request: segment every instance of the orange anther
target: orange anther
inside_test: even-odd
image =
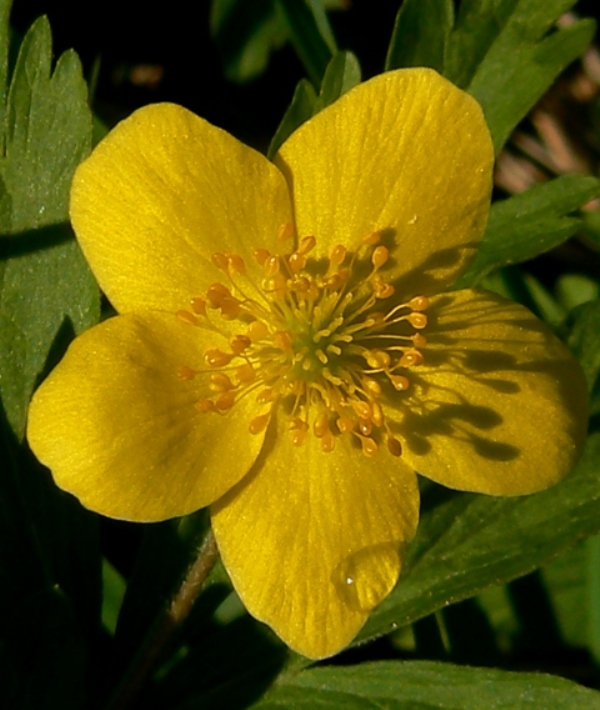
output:
[[[260,415],[251,420],[249,424],[249,432],[254,435],[261,433],[266,427],[269,421],[270,417],[270,413]]]
[[[427,342],[427,340],[425,336],[420,333],[414,333],[411,337],[411,339],[413,343],[416,348],[421,348],[425,346]]]
[[[251,340],[248,336],[239,334],[233,337],[230,341],[230,346],[233,352],[237,355],[241,353],[251,345]]]
[[[371,261],[376,270],[380,268],[389,260],[389,250],[384,246],[380,245],[375,248],[371,256]]]
[[[206,300],[200,297],[193,297],[190,301],[191,307],[195,314],[202,315],[206,315]]]
[[[200,400],[195,404],[195,408],[199,411],[203,413],[213,412],[216,411],[215,403],[211,400],[206,398]]]
[[[364,388],[374,396],[379,396],[381,393],[381,387],[378,381],[370,377],[362,376],[361,383]]]
[[[256,399],[257,403],[264,404],[268,403],[273,401],[274,397],[274,390],[271,388],[265,388],[257,395]]]
[[[319,438],[323,437],[329,430],[328,416],[325,412],[321,412],[316,418],[313,425],[313,431],[316,437]]]
[[[297,250],[301,255],[305,255],[311,251],[316,244],[316,237],[312,236],[307,236],[303,238],[300,242]]]
[[[418,365],[422,364],[424,359],[422,354],[417,350],[409,350],[403,354],[398,364],[402,367],[409,367]]]
[[[295,232],[294,226],[292,222],[288,222],[281,225],[279,229],[277,237],[280,241],[284,241],[290,238],[294,235],[294,230]]]
[[[395,289],[393,285],[386,283],[381,277],[373,279],[373,290],[376,298],[381,299],[385,299],[391,297],[395,293]]]
[[[408,304],[410,308],[414,311],[421,311],[425,310],[429,307],[430,303],[430,299],[425,296],[421,295],[415,297],[410,300]]]
[[[180,379],[185,380],[192,380],[197,373],[197,371],[187,366],[182,366],[178,368],[177,374]]]
[[[418,312],[413,312],[406,317],[407,321],[415,328],[420,329],[425,328],[427,324],[427,317],[424,313]]]
[[[279,331],[275,334],[274,341],[275,345],[283,351],[289,353],[293,353],[292,344],[292,339],[290,333],[287,331]]]
[[[405,377],[401,375],[392,375],[388,375],[388,376],[392,384],[397,391],[403,391],[407,390],[410,385],[410,381]]]
[[[219,349],[215,348],[210,348],[205,351],[204,358],[205,363],[210,367],[221,367],[228,364],[233,359],[234,355],[233,353],[226,353]]]
[[[239,314],[241,309],[240,305],[240,301],[233,297],[224,297],[219,305],[221,312],[222,317],[228,320],[232,320],[236,318]]]
[[[228,258],[225,254],[218,252],[211,254],[211,260],[214,266],[221,270],[226,270],[229,262]]]
[[[280,258],[276,255],[270,255],[265,261],[263,265],[267,276],[273,276],[279,272],[280,268]]]
[[[333,266],[338,266],[342,264],[346,257],[347,251],[345,246],[338,244],[331,249],[329,259],[330,257],[330,264]]]
[[[383,411],[380,404],[376,400],[371,403],[372,410],[372,414],[371,419],[373,423],[377,427],[381,427],[384,422],[384,418]]]
[[[229,266],[229,270],[236,273],[245,274],[246,272],[245,264],[241,256],[235,253],[231,253],[227,255]]]
[[[335,448],[335,437],[332,432],[328,430],[321,439],[321,449],[324,453],[328,453],[332,452]]]
[[[325,281],[325,286],[333,290],[339,290],[348,280],[350,273],[348,269],[340,269],[340,270],[330,275]]]
[[[306,265],[306,257],[302,254],[298,252],[293,252],[288,259],[288,265],[290,269],[293,273],[299,273]]]
[[[372,421],[365,419],[359,419],[358,424],[358,428],[361,434],[367,436],[371,434],[372,430]]]
[[[191,325],[198,325],[198,320],[194,314],[190,312],[183,310],[179,310],[176,314],[177,318],[184,323]]]
[[[362,238],[362,244],[373,246],[379,243],[381,239],[381,233],[378,231],[374,231]]]
[[[230,378],[226,374],[221,372],[217,372],[212,374],[210,378],[211,382],[211,389],[214,389],[214,391],[221,392],[228,391],[235,388],[235,387]]]
[[[211,308],[219,308],[224,298],[232,298],[230,290],[224,285],[218,282],[214,282],[208,287],[207,294],[207,300]]]
[[[390,435],[388,435],[386,443],[387,443],[387,447],[390,454],[396,457],[400,456],[402,452],[402,448],[401,444],[397,439]]]
[[[372,410],[370,404],[362,400],[355,399],[351,401],[351,405],[353,409],[359,418],[364,419],[370,419],[372,414]]]
[[[361,443],[362,447],[362,451],[365,456],[370,457],[374,456],[378,451],[379,448],[377,444],[372,438],[368,437],[364,437],[360,436]]]
[[[336,424],[341,434],[342,433],[346,433],[351,431],[354,427],[354,421],[350,416],[342,415],[336,420]]]
[[[235,402],[235,392],[231,391],[227,391],[220,394],[216,397],[215,401],[215,405],[218,410],[225,411],[231,408]]]
[[[270,256],[270,252],[266,249],[262,248],[256,248],[253,253],[254,258],[259,265],[262,266]]]

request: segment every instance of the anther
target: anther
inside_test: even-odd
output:
[[[198,371],[195,370],[185,365],[178,368],[177,374],[180,379],[185,380],[191,380],[194,378]]]
[[[403,354],[398,363],[399,366],[404,367],[409,367],[418,365],[422,364],[424,359],[422,354],[417,350],[409,350]]]
[[[311,235],[312,236],[307,236],[303,238],[300,242],[298,247],[297,252],[303,255],[305,255],[311,251],[314,247],[316,243],[315,237]]]
[[[414,312],[406,316],[406,320],[415,328],[420,329],[425,328],[427,324],[427,317],[424,313],[418,312]]]
[[[242,384],[248,384],[256,379],[256,372],[250,363],[245,363],[237,368],[235,371],[235,376],[238,381]]]
[[[220,394],[216,397],[215,401],[215,405],[218,410],[225,411],[231,409],[235,402],[235,392],[231,391],[227,391]]]
[[[200,297],[193,297],[190,301],[191,307],[195,314],[205,316],[206,314],[206,300]]]
[[[410,338],[416,348],[423,348],[426,344],[427,341],[425,336],[420,333],[414,333]]]
[[[328,416],[325,412],[321,412],[316,418],[313,425],[313,429],[314,435],[318,438],[323,437],[329,430]]]
[[[381,239],[381,233],[378,231],[374,231],[362,238],[362,244],[373,246],[379,243]]]
[[[373,285],[373,289],[375,297],[379,299],[385,299],[391,297],[395,292],[394,286],[384,281],[380,276],[376,276],[372,281]]]
[[[252,341],[248,336],[239,334],[233,337],[230,341],[230,346],[234,354],[238,355],[250,346]]]
[[[331,249],[329,258],[331,266],[340,266],[346,258],[347,250],[343,245],[339,244]]]
[[[255,320],[248,325],[247,334],[251,341],[254,342],[261,340],[267,337],[269,333],[267,326],[261,321]]]
[[[281,225],[278,232],[278,238],[281,242],[291,238],[294,234],[294,226],[292,222],[288,222]]]
[[[369,436],[372,431],[372,422],[367,419],[359,419],[358,424],[358,428],[361,434],[365,436]]]
[[[350,432],[354,427],[354,421],[350,416],[342,415],[336,420],[336,424],[341,434]]]
[[[265,404],[273,401],[275,396],[274,390],[271,388],[265,388],[257,395],[256,399],[257,403],[261,404]]]
[[[290,425],[291,435],[292,444],[298,446],[303,444],[306,438],[308,430],[308,424],[304,421],[298,418],[296,418],[291,421]]]
[[[321,450],[325,453],[331,453],[335,448],[335,437],[331,431],[328,429],[321,439]]]
[[[388,261],[389,257],[389,250],[384,246],[380,245],[375,248],[371,256],[371,261],[375,269],[379,269]]]
[[[240,303],[238,300],[233,297],[224,297],[220,304],[221,316],[227,320],[232,320],[236,318],[239,314],[241,310]]]
[[[370,457],[374,456],[378,451],[378,446],[376,442],[372,438],[368,437],[364,437],[358,434],[357,434],[361,441],[362,451],[365,456]]]
[[[280,268],[280,261],[278,255],[271,255],[265,260],[264,264],[264,268],[267,276],[273,276],[279,272]]]
[[[298,273],[303,270],[306,265],[306,257],[302,254],[298,252],[293,252],[288,259],[288,265],[290,269],[293,273]]]
[[[232,298],[231,292],[225,285],[218,282],[215,282],[208,287],[207,294],[207,300],[211,308],[219,308],[225,298]]]
[[[388,435],[386,441],[388,450],[391,455],[397,457],[402,454],[402,448],[401,444],[397,439],[390,435]]]
[[[397,391],[404,391],[409,388],[410,382],[407,378],[401,375],[387,374],[392,384]]]
[[[351,405],[358,417],[362,419],[370,419],[372,414],[371,406],[366,401],[356,399],[351,401]]]
[[[269,250],[262,248],[254,249],[253,256],[258,265],[263,266],[268,258],[271,256]]]
[[[217,348],[210,348],[205,351],[204,358],[205,363],[210,367],[221,367],[230,363],[234,356],[234,354],[227,353]]]
[[[248,428],[250,433],[254,435],[261,433],[266,427],[269,421],[270,417],[270,413],[260,415],[251,420]]]
[[[228,264],[229,270],[234,273],[245,274],[246,272],[245,264],[241,256],[235,253],[227,254]]]
[[[211,388],[218,392],[223,392],[231,390],[235,388],[235,387],[230,378],[226,374],[221,372],[217,372],[212,374],[210,378],[211,382]]]
[[[217,410],[214,402],[207,398],[199,400],[194,406],[197,410],[203,413],[213,412]]]
[[[177,318],[184,323],[191,325],[198,325],[198,320],[194,314],[190,312],[183,310],[179,310],[176,314]]]
[[[214,266],[221,270],[226,271],[229,263],[227,256],[223,253],[217,252],[211,255],[211,260]]]
[[[422,311],[427,309],[430,304],[430,299],[425,296],[421,295],[415,297],[410,300],[408,304],[410,308],[414,311]]]
[[[275,334],[274,341],[275,345],[284,352],[289,353],[293,353],[291,334],[287,331],[279,331]]]

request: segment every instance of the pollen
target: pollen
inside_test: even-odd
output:
[[[181,323],[215,332],[215,345],[198,354],[198,362],[181,365],[177,374],[181,380],[206,384],[195,409],[204,416],[226,416],[241,400],[250,397],[256,414],[248,421],[248,434],[254,437],[267,431],[274,414],[287,420],[287,431],[293,446],[304,446],[311,437],[325,454],[332,452],[344,441],[369,458],[384,453],[395,457],[402,456],[402,432],[397,421],[388,421],[386,414],[391,408],[397,410],[399,399],[418,384],[417,368],[425,362],[428,297],[419,293],[406,301],[399,299],[390,278],[390,250],[380,229],[359,239],[353,251],[340,244],[331,247],[326,258],[320,250],[317,236],[296,237],[294,225],[286,224],[279,231],[277,244],[289,243],[289,251],[274,253],[264,247],[255,250],[247,268],[240,254],[222,252],[211,254],[211,262],[225,277],[208,285],[205,292],[190,298],[188,308],[175,312]]]

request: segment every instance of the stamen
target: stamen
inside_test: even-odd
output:
[[[249,429],[250,433],[254,435],[258,434],[263,431],[266,427],[270,419],[270,413],[260,415],[251,420],[249,424]]]
[[[221,367],[230,363],[234,356],[233,354],[226,353],[217,348],[210,348],[205,351],[204,358],[205,363],[210,367]]]

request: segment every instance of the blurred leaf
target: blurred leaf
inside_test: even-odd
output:
[[[74,168],[89,151],[91,135],[91,118],[87,103],[87,92],[78,58],[72,51],[61,55],[51,75],[52,50],[50,29],[46,18],[41,18],[32,27],[23,41],[11,83],[6,106],[7,123],[5,155],[0,162],[0,177],[3,189],[0,204],[0,311],[21,334],[20,362],[21,378],[17,382],[5,373],[15,371],[15,363],[2,363],[8,370],[0,372],[0,388],[8,419],[17,438],[23,438],[28,397],[47,366],[55,361],[71,336],[97,322],[99,314],[99,291],[68,226],[68,194]]]
[[[472,263],[456,284],[457,288],[473,285],[492,269],[530,259],[560,244],[576,232],[581,223],[580,219],[572,214],[600,191],[600,181],[592,177],[570,175],[557,178],[549,182],[535,186],[525,192],[493,204],[485,234]]]
[[[103,560],[102,565],[102,614],[101,619],[104,627],[112,636],[115,633],[118,617],[125,593],[126,589],[126,581],[116,569],[107,560]]]
[[[309,78],[315,86],[319,87],[328,64],[337,49],[321,0],[276,0],[277,6],[286,22],[291,42],[307,73]]]
[[[595,25],[593,21],[581,20],[558,30],[552,28],[557,19],[574,5],[574,0],[547,0],[543,3],[538,0],[464,0],[461,4],[454,32],[450,36],[446,51],[445,74],[450,80],[468,91],[482,104],[497,152],[501,149],[513,129],[546,91],[560,72],[582,53],[593,37]]]
[[[596,664],[600,663],[600,536],[595,536],[586,541],[587,563],[587,600],[586,609],[589,614],[589,630],[588,635],[589,647]]]
[[[360,83],[361,79],[361,70],[359,62],[355,55],[351,52],[342,51],[335,54],[332,58],[327,67],[322,83],[320,92],[313,109],[313,116],[327,106],[331,104],[350,89]]]
[[[558,301],[565,310],[570,311],[579,306],[587,302],[600,298],[600,286],[598,280],[584,274],[576,273],[565,273],[557,277],[554,289],[555,294]]]
[[[411,547],[400,582],[392,593],[372,615],[359,637],[359,641],[374,637],[425,616],[453,602],[470,597],[490,586],[506,582],[531,571],[579,540],[600,530],[600,488],[597,475],[597,462],[600,455],[600,432],[590,437],[581,460],[572,473],[561,483],[536,495],[513,498],[496,498],[466,494],[438,493],[449,498],[434,505],[430,502],[425,508],[417,536]]]
[[[281,146],[290,135],[301,125],[312,116],[317,96],[312,84],[307,79],[302,79],[296,87],[292,101],[274,135],[269,147],[267,155],[269,159],[272,159]]]
[[[600,300],[596,300],[584,304],[574,309],[570,316],[571,329],[568,344],[578,358],[585,374],[591,392],[590,405],[590,410],[592,417],[591,424],[595,424],[595,428],[598,428],[597,418],[600,412]]]
[[[564,679],[548,675],[528,673],[518,673],[429,662],[387,662],[383,661],[350,667],[313,668],[282,681],[260,701],[251,707],[258,709],[279,708],[294,710],[314,708],[385,708],[389,710],[456,710],[466,708],[470,710],[494,710],[524,708],[551,710],[596,710],[600,708],[600,694]]]
[[[244,82],[256,77],[264,71],[268,63],[271,52],[284,44],[288,36],[288,29],[284,18],[276,12],[274,0],[254,0],[251,4],[244,0],[212,0],[210,15],[210,30],[220,55],[225,74],[231,81]]]
[[[404,0],[397,15],[393,33],[386,60],[386,70],[404,67],[430,67],[443,74],[446,46],[454,21],[454,5],[452,0]]]

